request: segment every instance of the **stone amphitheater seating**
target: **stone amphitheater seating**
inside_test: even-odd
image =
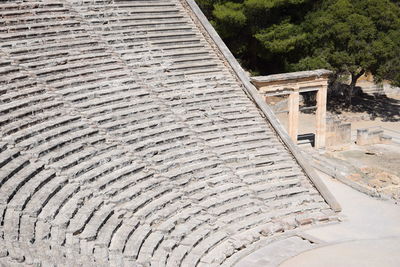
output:
[[[332,211],[265,116],[244,91],[244,87],[184,0],[12,0],[0,2],[0,265],[13,266],[140,266],[232,266],[250,245],[260,240],[277,238],[285,232],[309,223],[316,224],[332,219]]]

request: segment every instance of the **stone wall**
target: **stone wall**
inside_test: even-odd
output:
[[[337,120],[332,117],[328,117],[327,120],[327,134],[326,145],[327,147],[332,146],[348,144],[352,143],[351,142],[351,123],[341,123],[341,121]]]
[[[384,135],[384,131],[381,129],[357,129],[357,139],[356,141],[357,145],[363,145],[382,144],[386,144],[391,143],[391,137]]]

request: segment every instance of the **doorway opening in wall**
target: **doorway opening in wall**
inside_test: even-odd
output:
[[[297,144],[300,145],[310,145],[315,148],[316,125],[317,91],[312,91],[300,92],[299,98],[299,110]],[[278,119],[289,134],[289,94],[285,93],[281,93],[283,94],[266,95],[265,100],[272,109]]]
[[[299,109],[299,117],[298,140],[298,145],[310,145],[315,148],[316,126],[316,120],[317,98],[317,91],[309,91],[307,92],[300,92]]]
[[[284,94],[270,95],[266,95],[265,98],[266,103],[268,104],[273,111],[276,116],[288,133],[289,131],[289,118],[288,120],[289,113],[289,103],[288,105],[289,98],[289,94]]]

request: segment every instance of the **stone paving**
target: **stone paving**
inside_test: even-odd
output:
[[[379,266],[392,267],[398,267],[400,262],[400,254],[398,253],[400,249],[400,238],[384,238],[386,239],[370,240],[360,240],[330,245],[307,251],[288,260],[279,265],[281,267],[317,267],[321,266],[332,267],[340,266],[353,267],[375,267]]]
[[[102,1],[98,0],[45,0],[41,1],[1,1],[0,9],[0,265],[13,266],[230,266],[256,242],[302,226],[336,220],[333,212],[258,108],[245,92],[241,83],[203,32],[185,3],[175,0]]]
[[[277,241],[265,243],[253,252],[239,260],[235,267],[271,267],[278,266],[282,267],[315,266],[346,266],[350,267],[369,266],[373,267],[380,266],[400,266],[400,256],[398,252],[400,247],[400,211],[399,206],[389,201],[374,198],[358,191],[327,175],[319,173],[323,181],[341,204],[342,210],[338,215],[342,222],[340,223],[326,224],[308,229],[303,228],[294,235],[289,235]]]
[[[300,253],[311,249],[318,246],[317,245],[304,238],[297,236],[292,236],[285,239],[279,240],[266,245],[252,253],[246,257],[242,258],[234,267],[268,267],[279,266],[279,264],[285,260],[295,256]]]
[[[305,230],[306,236],[310,236],[318,239],[323,246],[309,250],[283,262],[281,267],[314,266],[347,266],[351,267],[364,266],[369,267],[381,266],[390,267],[400,266],[400,254],[398,253],[400,248],[400,211],[399,206],[391,202],[373,198],[343,184],[337,180],[321,174],[328,187],[335,195],[341,204],[343,209],[340,215],[344,220],[341,224],[326,225],[316,228]]]

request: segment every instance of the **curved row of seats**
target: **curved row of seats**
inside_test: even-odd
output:
[[[93,0],[9,1],[0,4],[0,136],[0,263],[30,265],[131,266],[136,263],[145,266],[203,266],[232,265],[240,251],[257,241],[306,224],[330,220],[331,211],[250,99],[220,57],[212,48],[181,2],[174,0],[103,1]]]

